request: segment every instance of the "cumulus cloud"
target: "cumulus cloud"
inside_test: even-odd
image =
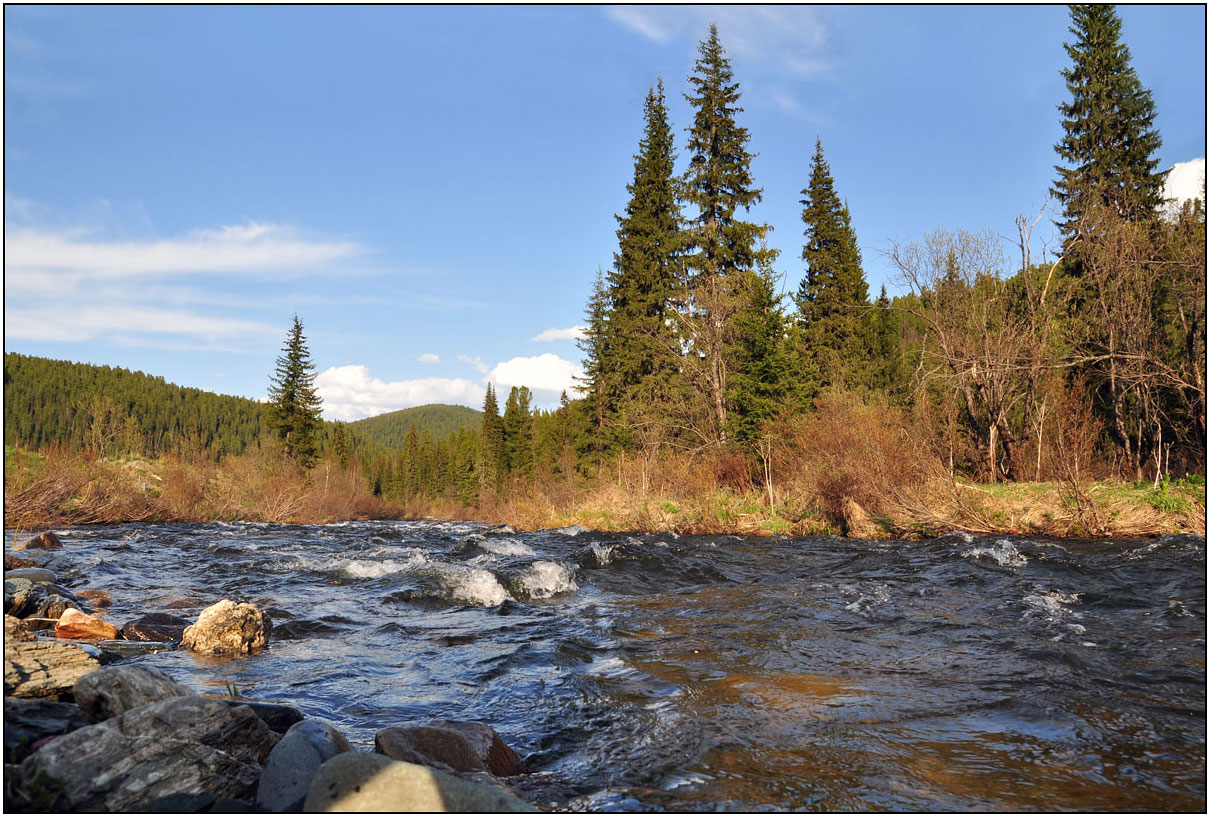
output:
[[[438,355],[431,353],[426,353],[417,358],[418,362],[429,364],[435,364],[440,363],[440,359]]]
[[[712,22],[718,24],[721,38],[729,54],[751,64],[802,77],[812,77],[831,68],[825,55],[830,34],[819,10],[808,6],[781,6],[655,5],[633,6],[608,6],[606,13],[608,17],[652,41],[663,43],[679,37],[701,41]]]
[[[1206,163],[1205,158],[1197,158],[1190,161],[1177,163],[1173,166],[1166,177],[1163,195],[1166,200],[1170,200],[1166,206],[1173,211],[1179,211],[1181,204],[1188,199],[1198,198],[1202,197],[1206,176]]]
[[[531,340],[535,342],[550,342],[560,340],[584,338],[587,327],[583,326],[576,326],[562,329],[554,328],[546,330],[533,337]]]
[[[485,387],[463,378],[426,378],[388,382],[372,376],[365,365],[347,365],[338,367],[332,367],[317,375],[315,382],[317,392],[323,400],[323,411],[326,419],[352,421],[405,408],[432,403],[453,403],[476,407],[482,404]]]
[[[516,357],[497,364],[486,378],[500,387],[527,386],[535,393],[536,403],[550,405],[557,401],[561,392],[566,391],[573,397],[578,391],[577,378],[583,377],[583,372],[578,365],[551,353],[528,357]]]

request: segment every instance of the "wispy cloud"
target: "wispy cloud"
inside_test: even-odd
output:
[[[554,328],[546,330],[533,337],[530,341],[537,342],[551,342],[559,340],[578,339],[585,337],[586,327],[582,326],[577,326],[568,328]]]
[[[431,353],[425,353],[417,358],[418,362],[429,364],[436,364],[440,363],[440,358],[438,355]]]
[[[490,367],[482,361],[480,357],[472,357],[461,353],[457,358],[459,361],[467,364],[473,367],[481,373],[486,373],[489,371]]]
[[[801,78],[813,77],[832,70],[832,62],[828,57],[829,29],[819,9],[802,5],[782,6],[646,5],[642,6],[611,6],[605,10],[608,17],[652,41],[663,43],[676,38],[702,39],[711,23],[717,23],[722,41],[729,54],[752,65],[789,73]]]
[[[317,392],[322,399],[324,415],[329,419],[351,421],[405,408],[432,403],[451,403],[475,406],[482,405],[485,387],[463,378],[427,378],[386,382],[371,375],[365,365],[347,365],[338,367],[332,367],[317,375],[315,383]]]

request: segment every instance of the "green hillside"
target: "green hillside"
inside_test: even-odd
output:
[[[482,412],[461,405],[430,404],[396,411],[357,421],[349,424],[359,437],[392,449],[401,449],[408,430],[414,425],[420,434],[427,432],[430,438],[435,441],[446,439],[460,430],[477,431],[482,423]]]

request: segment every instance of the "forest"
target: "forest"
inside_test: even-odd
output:
[[[800,281],[788,297],[781,297],[779,260],[764,240],[773,226],[744,219],[761,197],[742,116],[742,92],[715,26],[702,42],[684,94],[694,110],[692,123],[671,123],[662,81],[648,90],[613,262],[598,271],[585,306],[584,381],[553,410],[538,410],[524,386],[501,395],[489,384],[481,416],[443,412],[423,423],[387,417],[326,424],[298,317],[271,380],[268,403],[201,393],[138,373],[11,355],[5,356],[5,442],[31,452],[58,446],[104,458],[123,454],[210,462],[269,454],[295,466],[300,484],[313,485],[322,463],[326,497],[333,468],[373,501],[362,512],[591,522],[600,525],[744,529],[744,518],[759,518],[762,532],[837,530],[903,535],[954,526],[1096,535],[1122,529],[1095,483],[1131,485],[1152,509],[1204,514],[1206,443],[1206,195],[1176,206],[1164,201],[1153,99],[1134,71],[1113,6],[1072,5],[1065,100],[1057,100],[1063,128],[1048,208],[1020,215],[1004,232],[944,229],[883,248],[903,292],[869,292],[849,203],[818,138],[802,183]],[[1062,246],[1039,254],[1034,232],[1049,218],[1060,228]],[[1024,486],[1052,486],[1046,499]]]

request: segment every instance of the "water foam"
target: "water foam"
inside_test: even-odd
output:
[[[482,568],[474,567],[434,564],[431,571],[441,583],[452,601],[473,606],[494,607],[512,598],[491,571]]]
[[[1012,567],[1016,568],[1023,567],[1028,563],[1028,558],[1018,550],[1012,542],[1006,539],[1001,539],[994,542],[991,547],[976,547],[965,551],[960,555],[970,558],[988,557],[1003,567]]]
[[[502,556],[525,557],[537,555],[533,549],[516,539],[507,538],[498,540],[485,540],[477,543],[480,548],[493,554]]]
[[[524,574],[519,577],[516,586],[530,598],[541,599],[578,590],[578,586],[573,577],[573,572],[564,565],[548,561],[536,561],[529,566]]]

